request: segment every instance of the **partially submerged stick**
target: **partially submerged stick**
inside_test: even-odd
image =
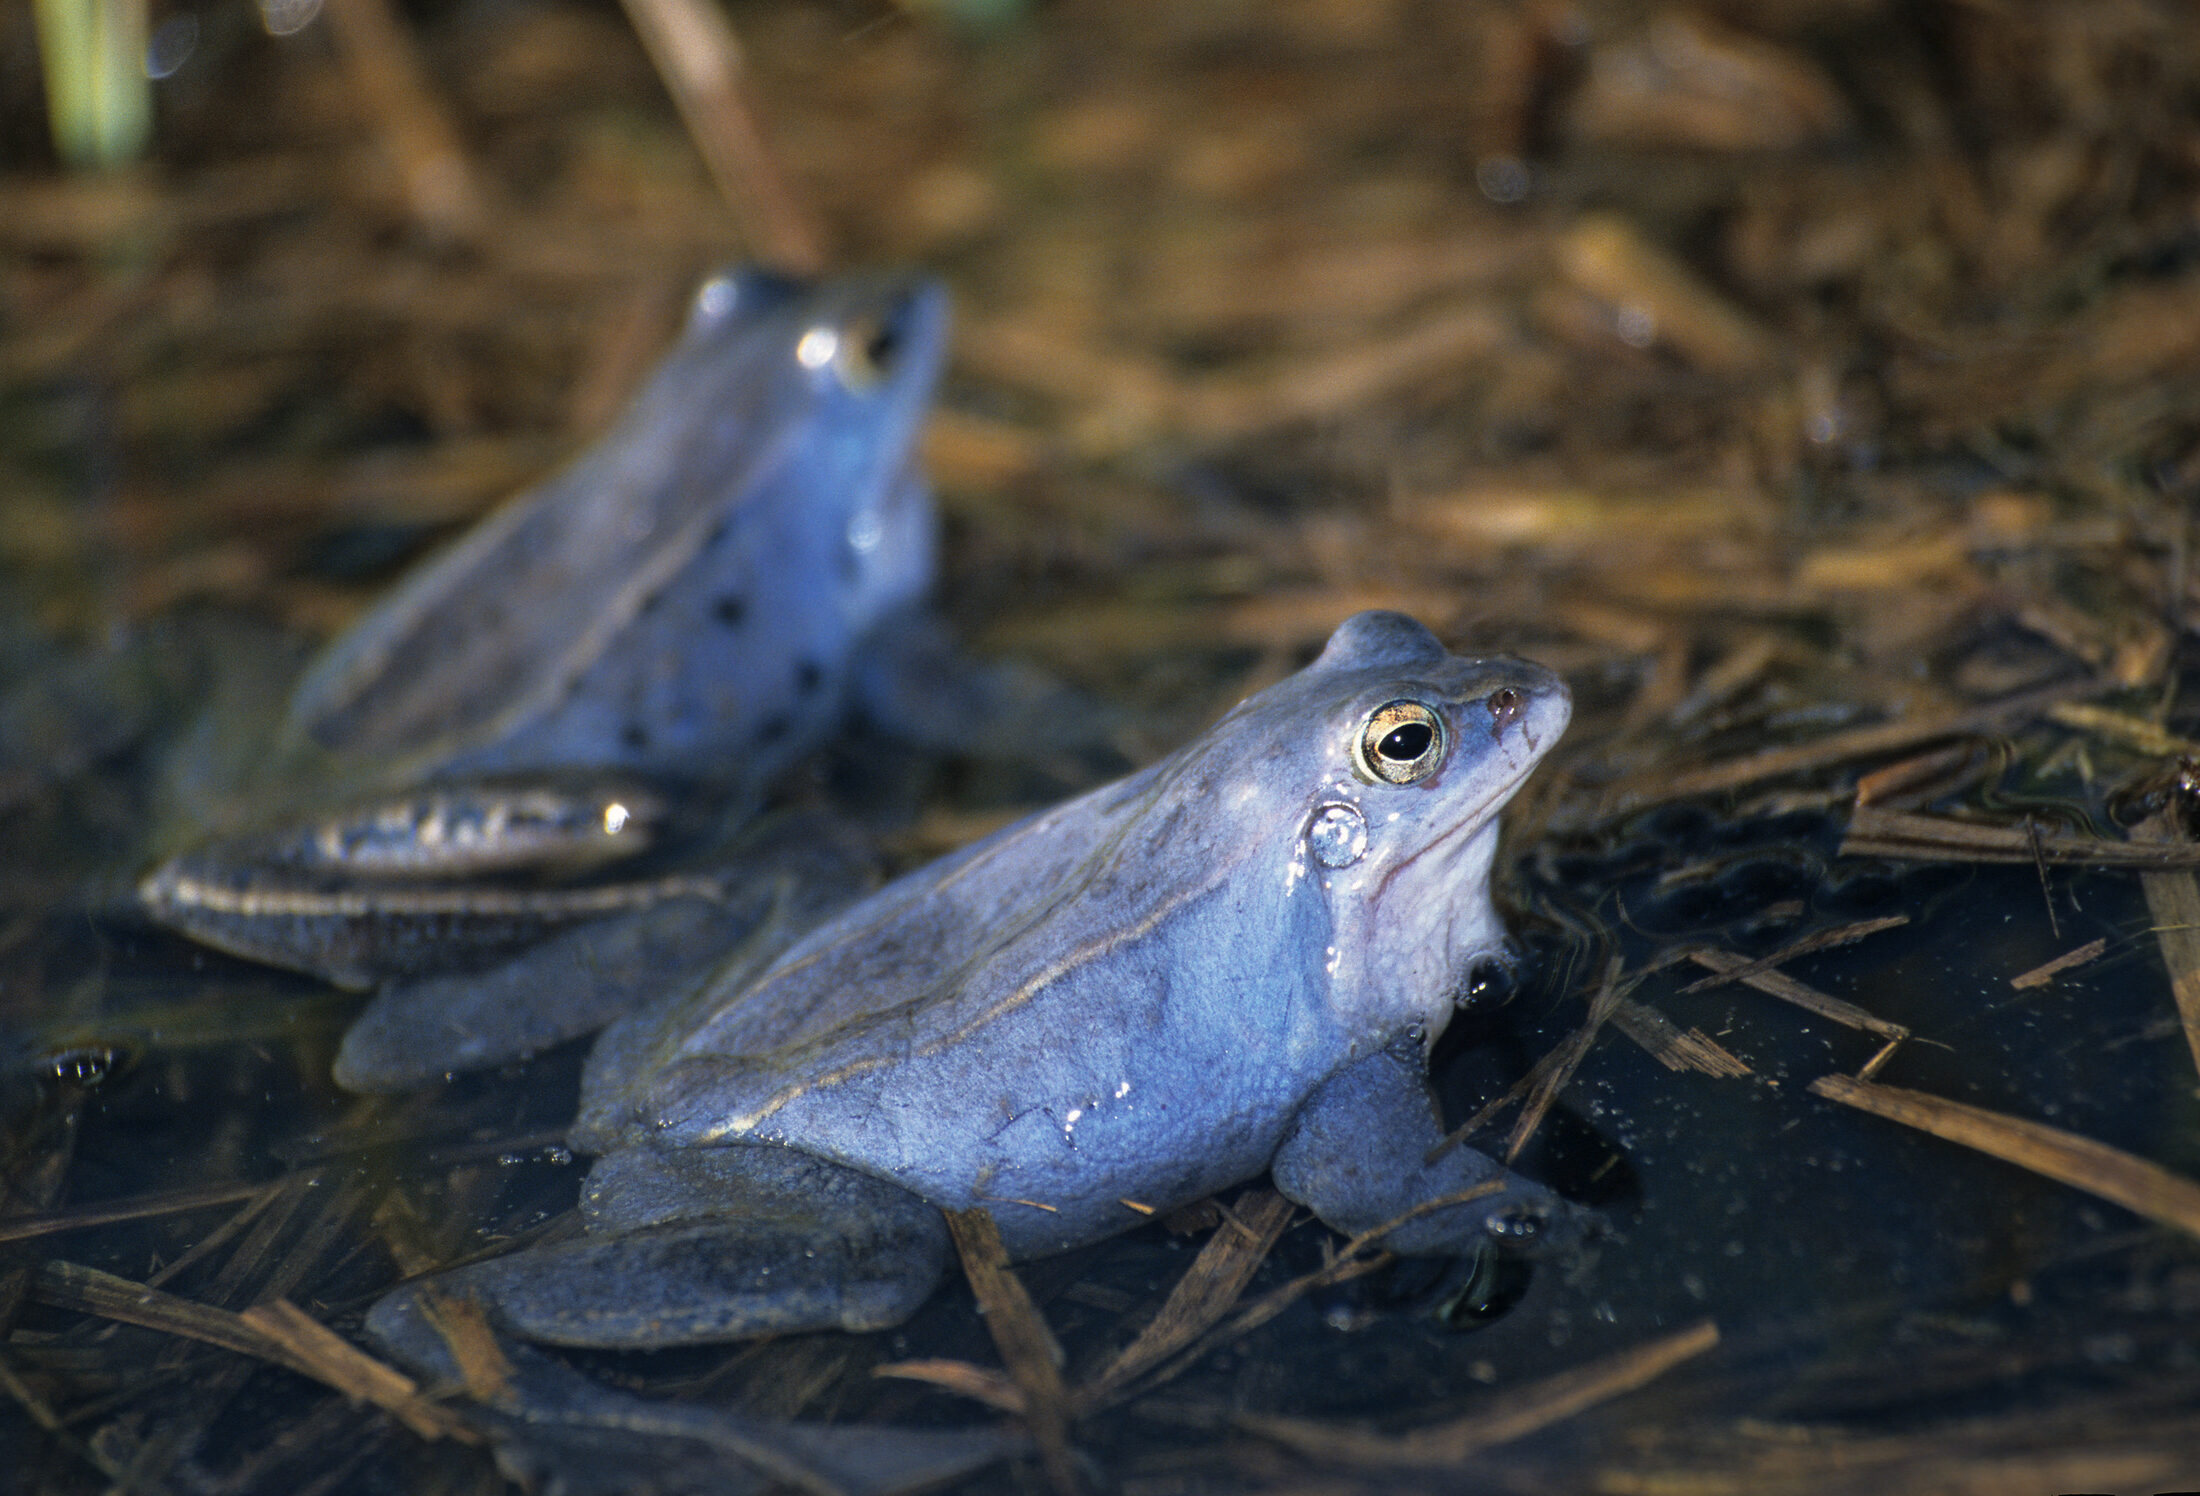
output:
[[[2200,1238],[2200,1184],[2112,1147],[2059,1129],[1920,1092],[1834,1074],[1822,1077],[1809,1085],[1814,1094],[1903,1124],[1990,1155],[2084,1191],[2160,1223]]]

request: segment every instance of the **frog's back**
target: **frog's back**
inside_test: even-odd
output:
[[[910,454],[944,341],[943,299],[935,286],[911,280],[853,281],[812,289],[757,272],[711,281],[683,338],[610,434],[567,471],[513,500],[411,579],[328,651],[295,692],[284,734],[291,755],[324,755],[342,762],[401,761],[404,777],[592,765],[707,771],[714,756],[774,755],[775,743],[800,744],[802,712],[832,710],[851,639],[886,610],[914,599],[930,577],[930,510]],[[892,333],[896,363],[857,386],[825,340]]]
[[[753,980],[734,970],[668,1021],[613,1030],[591,1062],[582,1136],[600,1144],[635,1127],[669,1145],[766,1142],[798,1147],[907,1184],[940,1203],[969,1204],[1002,1194],[1046,1199],[1063,1241],[1120,1228],[1121,1197],[1157,1193],[1188,1198],[1259,1168],[1289,1107],[1279,1098],[1305,1084],[1290,1056],[1324,1051],[1306,1032],[1330,1021],[1310,992],[1294,992],[1299,949],[1322,932],[1279,930],[1276,923],[1319,915],[1311,900],[1290,901],[1283,880],[1239,876],[1273,849],[1201,812],[1211,798],[1203,761],[1178,758],[1032,818],[900,882],[802,939]],[[1204,948],[1232,981],[1190,981]],[[1155,1189],[1181,1151],[1183,1180]]]

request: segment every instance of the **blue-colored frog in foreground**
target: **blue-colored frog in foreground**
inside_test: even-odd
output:
[[[1384,1241],[1399,1252],[1460,1254],[1573,1240],[1584,1218],[1548,1191],[1465,1147],[1426,1161],[1442,1132],[1423,1067],[1477,963],[1503,946],[1489,887],[1500,810],[1566,727],[1570,698],[1552,672],[1523,660],[1457,658],[1406,616],[1366,612],[1343,623],[1314,664],[1244,702],[1203,737],[1144,770],[1032,817],[887,886],[805,933],[761,934],[715,975],[615,1022],[591,1058],[573,1144],[599,1156],[584,1190],[585,1234],[431,1279],[437,1291],[478,1299],[499,1327],[537,1342],[642,1348],[787,1330],[880,1328],[901,1321],[931,1292],[949,1256],[940,1208],[986,1207],[1016,1257],[1086,1244],[1267,1170],[1284,1193],[1342,1232],[1360,1233],[1406,1216]],[[409,1359],[426,1341],[416,1287],[378,1304],[368,1328]]]

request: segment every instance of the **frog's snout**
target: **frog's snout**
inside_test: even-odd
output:
[[[1563,733],[1571,718],[1571,692],[1562,678],[1535,662],[1509,658],[1488,663],[1495,666],[1498,679],[1493,684],[1487,676],[1467,694],[1453,698],[1452,709],[1460,733],[1479,735],[1485,728],[1492,743],[1541,757]]]

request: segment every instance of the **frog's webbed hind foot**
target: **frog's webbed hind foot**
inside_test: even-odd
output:
[[[527,1346],[499,1343],[508,1375],[466,1416],[495,1442],[500,1469],[528,1489],[552,1496],[751,1496],[769,1489],[833,1489],[864,1496],[931,1489],[1023,1452],[1027,1441],[1005,1428],[911,1429],[882,1425],[826,1425],[775,1422],[709,1406],[661,1402],[609,1389]],[[370,1317],[369,1333],[387,1353],[432,1383],[450,1387],[463,1381],[457,1358],[414,1292],[406,1291],[384,1300]]]
[[[936,1285],[948,1259],[948,1234],[936,1210],[899,1187],[788,1149],[748,1146],[670,1152],[638,1145],[602,1158],[589,1177],[582,1204],[590,1229],[577,1238],[458,1269],[432,1280],[435,1291],[480,1302],[498,1328],[543,1343],[610,1348],[648,1348],[817,1329],[873,1330],[897,1324],[914,1312]],[[402,1289],[370,1312],[369,1331],[381,1335],[412,1309]]]
[[[918,1270],[900,1255],[921,1245],[905,1236],[868,1231],[863,1238],[790,1239],[760,1234],[758,1222],[746,1221],[677,1221],[614,1237],[593,1235],[458,1270],[440,1280],[443,1291],[482,1300],[498,1325],[528,1339],[573,1347],[645,1348],[823,1329],[870,1330],[897,1324],[915,1310],[938,1281],[940,1257]]]

